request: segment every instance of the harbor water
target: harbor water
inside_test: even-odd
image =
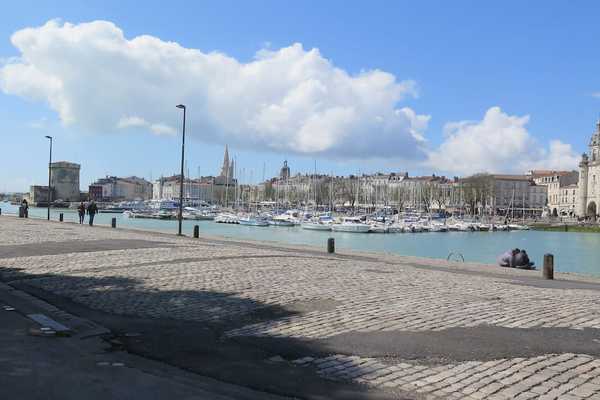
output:
[[[232,238],[318,246],[325,249],[327,238],[332,237],[336,238],[336,248],[389,253],[412,256],[446,259],[453,252],[452,259],[464,260],[470,262],[495,263],[499,255],[509,249],[516,247],[526,249],[531,259],[539,268],[545,253],[552,253],[555,257],[555,269],[559,272],[572,272],[600,276],[600,233],[525,231],[489,232],[402,233],[394,234],[328,232],[305,230],[299,227],[258,227],[216,223],[212,221],[184,221],[183,225],[184,233],[191,236],[195,225],[199,225],[201,233]],[[177,231],[177,220],[135,219],[126,218],[121,214],[99,213],[95,218],[95,224],[110,226],[112,218],[117,218],[117,227],[124,227],[173,233]],[[51,209],[51,219],[58,220],[60,213],[64,213],[64,221],[77,222],[78,216],[75,210]],[[30,218],[46,218],[47,209],[31,207],[29,212]],[[4,203],[0,203],[2,214],[16,214],[19,207]]]

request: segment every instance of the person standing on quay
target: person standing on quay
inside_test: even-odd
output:
[[[23,199],[21,205],[23,210],[23,214],[24,218],[28,218],[28,203],[26,199]]]
[[[98,210],[97,206],[93,200],[88,204],[87,210],[89,217],[89,225],[93,227],[93,223],[94,217]]]
[[[82,201],[78,207],[79,221],[80,224],[83,224],[86,211],[86,208],[83,202]]]

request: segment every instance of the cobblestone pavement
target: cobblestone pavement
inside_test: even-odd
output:
[[[337,257],[311,252],[206,238],[196,241],[165,235],[64,224],[0,217],[0,277],[6,282],[22,282],[71,299],[91,308],[117,314],[196,321],[224,322],[234,320],[270,306],[286,307],[327,302],[334,306],[309,308],[282,317],[242,326],[224,333],[227,338],[264,338],[309,341],[329,340],[345,334],[445,333],[455,328],[473,329],[495,327],[525,332],[528,328],[585,332],[589,354],[562,352],[549,348],[534,356],[457,360],[449,356],[431,360],[403,359],[402,354],[366,356],[350,351],[325,357],[312,354],[290,361],[299,368],[312,368],[326,379],[351,381],[386,390],[397,390],[420,398],[445,399],[569,399],[600,398],[600,286],[583,289],[552,287],[523,283],[522,278],[530,279],[540,272],[514,271],[486,266],[455,267],[461,272],[424,268],[419,265],[449,267],[447,263],[392,256]],[[108,250],[72,253],[67,250],[69,241],[124,240],[156,241],[154,248]],[[2,258],[2,246],[32,246],[49,241],[66,242],[64,254]],[[578,281],[599,283],[590,278],[579,277]]]

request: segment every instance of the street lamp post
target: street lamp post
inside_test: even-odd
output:
[[[183,131],[182,140],[181,159],[180,182],[179,210],[178,219],[178,235],[181,236],[182,234],[182,225],[183,199],[184,175],[185,140],[186,111],[186,105],[180,104],[175,107],[183,110]]]
[[[53,140],[52,136],[45,136],[50,142],[49,155],[48,176],[48,184],[47,205],[47,219],[50,220],[50,214],[51,192],[51,175],[52,153],[52,148]]]

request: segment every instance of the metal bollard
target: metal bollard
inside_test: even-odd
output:
[[[327,252],[330,253],[334,253],[335,251],[335,239],[333,238],[328,238],[327,243]]]
[[[0,207],[0,215],[2,215],[2,209]]]
[[[195,238],[199,238],[199,225],[195,225],[194,228],[193,233],[193,237]]]
[[[544,279],[553,280],[554,278],[554,258],[552,254],[545,254],[543,260],[543,277]]]
[[[114,216],[111,221],[111,226],[112,228],[116,228],[116,219]]]
[[[61,213],[59,215],[59,221],[62,222],[64,221],[64,215],[65,214]]]

